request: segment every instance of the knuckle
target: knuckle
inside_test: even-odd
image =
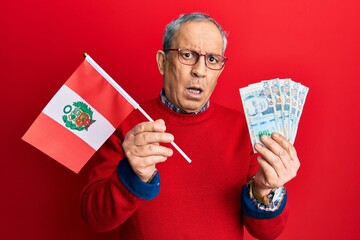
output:
[[[163,147],[159,146],[161,145],[155,144],[149,144],[147,147],[148,152],[149,150],[149,154],[153,155],[157,155],[158,156],[163,155]]]
[[[124,152],[127,157],[131,156],[132,155],[130,149],[126,149]]]
[[[154,153],[156,149],[156,146],[152,145],[148,145],[148,150],[150,153]]]
[[[129,133],[131,132],[128,132],[125,137],[124,142],[123,140],[123,145],[125,144],[129,144],[127,143],[129,142],[134,138],[131,136],[134,136]]]
[[[129,154],[134,155],[138,155],[139,153],[139,149],[137,148],[132,148],[134,149],[130,150],[131,153]]]
[[[141,134],[141,138],[143,142],[143,143],[147,143],[149,140],[149,138],[147,134]]]
[[[283,149],[282,149],[279,154],[280,157],[283,158],[287,156],[287,152]]]
[[[133,156],[135,151],[136,154],[136,149],[131,146],[128,142],[123,142],[122,147],[123,150],[125,155],[128,157]]]
[[[273,164],[277,166],[278,165],[280,164],[281,160],[279,157],[274,157],[273,162]]]
[[[137,132],[141,132],[145,131],[145,123],[143,122],[141,123],[139,123],[136,127]]]

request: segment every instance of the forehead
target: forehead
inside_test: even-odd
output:
[[[199,51],[205,53],[216,53],[221,54],[222,50],[222,37],[220,32],[214,23],[206,21],[201,21],[199,22],[193,21],[187,22],[181,25],[177,32],[175,34],[172,41],[172,47],[177,48],[188,48]]]

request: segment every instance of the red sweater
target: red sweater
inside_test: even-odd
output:
[[[154,119],[164,119],[168,132],[173,134],[178,145],[193,161],[189,164],[175,149],[173,156],[163,163],[157,164],[157,168],[161,177],[160,192],[157,197],[150,200],[144,200],[130,187],[122,181],[119,161],[125,157],[120,144],[128,131],[139,122],[147,120],[136,110],[132,113],[94,156],[98,164],[93,170],[88,184],[85,188],[82,197],[82,214],[84,219],[94,230],[99,232],[112,230],[118,228],[120,232],[119,239],[136,240],[153,239],[159,240],[194,239],[198,240],[205,239],[227,240],[243,238],[243,225],[246,225],[250,233],[262,239],[272,239],[278,236],[284,228],[287,217],[287,208],[279,216],[269,219],[259,219],[245,216],[241,208],[241,201],[249,197],[242,193],[242,187],[257,170],[258,164],[252,152],[245,120],[243,115],[236,111],[225,108],[212,102],[207,110],[199,114],[178,114],[163,105],[158,98],[141,104],[142,108]]]

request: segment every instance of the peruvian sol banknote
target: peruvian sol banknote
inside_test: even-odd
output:
[[[276,132],[283,135],[292,143],[294,143],[298,127],[299,122],[308,92],[309,88],[297,82],[295,82],[289,78],[285,79],[275,78],[277,79],[265,80],[239,89],[250,136],[253,147],[256,143],[260,143],[260,136],[265,135],[271,136],[272,133]]]

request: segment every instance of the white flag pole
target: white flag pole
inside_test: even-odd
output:
[[[139,110],[148,120],[152,122],[154,121],[139,105],[126,91],[103,70],[87,53],[84,53],[85,60],[87,60],[104,78],[122,95],[134,108]],[[193,162],[192,161],[178,146],[175,142],[171,142],[171,144],[189,163]]]

